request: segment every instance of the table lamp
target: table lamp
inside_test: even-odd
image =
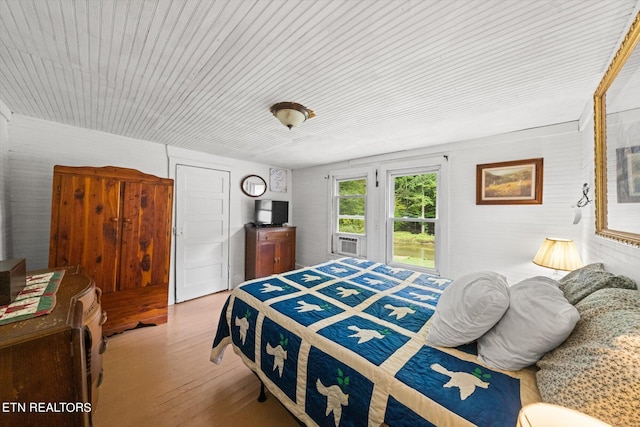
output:
[[[574,242],[570,239],[554,238],[547,237],[533,259],[534,263],[541,266],[557,270],[572,271],[583,266],[583,265]]]

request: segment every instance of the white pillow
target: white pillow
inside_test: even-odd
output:
[[[485,271],[466,275],[455,280],[444,290],[438,302],[426,340],[427,344],[435,346],[454,347],[474,341],[495,325],[505,312],[509,305],[508,285],[505,277],[497,273]]]
[[[520,282],[509,289],[510,306],[500,321],[484,335],[478,339],[478,360],[491,367],[509,370],[518,370],[531,365],[538,361],[544,354],[560,345],[571,333],[580,316],[576,308],[568,302],[556,281],[546,277],[533,277]]]

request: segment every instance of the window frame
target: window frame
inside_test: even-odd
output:
[[[367,251],[367,240],[370,231],[371,203],[371,190],[370,192],[371,174],[368,168],[364,170],[337,171],[329,175],[330,187],[329,195],[331,210],[329,232],[329,242],[328,253],[332,256],[346,256],[342,253],[338,252],[338,238],[342,236],[347,237],[356,237],[359,241],[359,253],[358,257],[366,257]],[[364,179],[366,184],[364,198],[364,213],[363,218],[365,226],[364,234],[345,232],[338,231],[339,220],[346,217],[351,218],[360,219],[360,216],[344,216],[339,214],[339,203],[336,202],[341,198],[354,198],[363,196],[339,196],[339,182],[344,181],[354,181]]]
[[[367,213],[367,184],[366,176],[362,177],[350,178],[336,178],[334,181],[334,202],[335,206],[333,214],[334,222],[333,231],[339,234],[352,235],[366,237]],[[340,214],[340,202],[345,199],[363,199],[363,215],[346,215]],[[355,181],[359,181],[364,179],[365,183],[365,193],[356,195],[339,195],[339,184],[342,182]],[[339,230],[339,224],[341,219],[361,219],[364,224],[364,233],[359,233],[347,232]]]
[[[385,240],[384,251],[385,263],[394,267],[410,269],[436,275],[440,275],[446,268],[446,204],[445,188],[444,161],[423,161],[418,164],[404,166],[399,164],[390,166],[386,169],[385,202],[383,219],[385,223]],[[395,177],[426,174],[436,173],[436,210],[434,218],[402,218],[395,217],[395,188],[394,181]],[[393,249],[394,225],[396,221],[420,223],[433,223],[435,240],[434,267],[432,268],[398,262],[393,260]]]

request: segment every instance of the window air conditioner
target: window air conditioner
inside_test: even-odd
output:
[[[338,236],[338,253],[345,255],[358,256],[360,255],[360,239],[351,237],[346,237]]]

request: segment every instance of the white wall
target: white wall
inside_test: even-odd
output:
[[[581,195],[582,183],[582,142],[577,122],[563,124],[417,150],[293,171],[294,178],[293,211],[299,231],[297,258],[298,264],[309,265],[328,259],[330,210],[327,204],[329,190],[328,173],[336,169],[368,167],[381,170],[390,162],[406,161],[448,154],[449,196],[449,254],[449,266],[441,274],[452,279],[477,270],[494,270],[506,275],[511,284],[533,275],[553,275],[554,271],[534,265],[531,260],[546,236],[572,238],[581,249],[581,224],[573,225],[574,206]],[[481,164],[539,157],[544,158],[543,205],[479,206],[475,204],[476,190],[476,165]],[[383,238],[369,237],[367,251],[368,257],[377,261],[384,261],[381,249]],[[380,223],[379,229],[385,229],[380,218],[369,218]],[[380,204],[385,198],[379,194],[376,199]],[[381,209],[369,209],[374,214]]]
[[[588,182],[593,189],[593,125],[588,123],[580,133],[575,122],[554,126],[367,159],[293,171],[289,176],[289,193],[268,193],[263,197],[292,201],[291,222],[298,226],[297,263],[305,266],[328,259],[328,226],[330,219],[328,202],[328,171],[346,168],[374,169],[392,161],[448,154],[450,183],[449,268],[445,275],[454,278],[468,272],[484,269],[500,271],[512,282],[531,275],[552,275],[550,271],[529,262],[546,235],[574,238],[585,262],[603,261],[610,270],[625,274],[640,282],[639,272],[640,249],[594,236],[593,203],[581,210],[584,216],[578,225],[573,225],[574,205],[581,196],[582,182]],[[167,150],[162,145],[10,114],[0,103],[0,253],[2,257],[26,257],[29,270],[46,267],[48,260],[52,169],[54,164],[99,166],[110,165],[134,168],[158,176],[175,178],[175,163],[201,165],[231,171],[231,212],[230,271],[232,286],[242,281],[244,268],[244,243],[242,226],[252,219],[253,199],[243,195],[239,187],[241,178],[247,174],[258,174],[268,179],[269,166],[197,153],[187,150]],[[545,162],[543,205],[519,206],[475,206],[475,164],[543,156]],[[368,250],[368,254],[381,254],[381,239],[370,238],[368,244],[377,246]]]
[[[582,250],[581,224],[574,225],[574,205],[581,196],[582,180],[580,176],[581,160],[581,139],[575,122],[482,139],[481,141],[471,141],[471,146],[451,154],[451,194],[450,261],[452,277],[483,269],[494,270],[506,275],[511,283],[533,275],[553,276],[556,272],[534,265],[531,260],[546,237],[561,237],[575,240],[577,247]],[[498,161],[534,158],[544,158],[543,204],[539,205],[475,205],[476,165]],[[485,143],[489,146],[480,148]]]
[[[6,259],[10,256],[11,250],[11,233],[10,199],[9,192],[10,188],[9,181],[10,177],[9,170],[9,148],[8,123],[11,117],[11,112],[0,99],[0,259]]]
[[[640,248],[628,245],[595,235],[595,206],[592,201],[585,210],[583,233],[584,249],[585,254],[583,259],[584,263],[603,262],[607,270],[630,277],[640,284]],[[582,170],[584,182],[589,183],[591,190],[590,199],[594,199],[595,180],[594,141],[593,121],[592,118],[586,122],[582,136],[583,153]]]
[[[9,199],[13,221],[11,232],[13,243],[12,257],[26,257],[28,269],[47,268],[48,260],[53,165],[84,166],[115,166],[133,168],[152,175],[175,178],[175,165],[179,163],[230,171],[231,181],[231,207],[230,275],[232,286],[244,280],[244,237],[243,224],[252,220],[254,199],[244,195],[240,189],[240,181],[246,174],[259,174],[268,181],[269,166],[203,154],[187,150],[174,150],[157,143],[133,139],[13,114],[8,130],[9,138],[9,154],[10,196],[0,199],[4,205]],[[268,193],[263,198],[273,197],[280,200],[290,200],[291,193]],[[174,276],[172,272],[170,287],[170,303],[174,302]],[[289,188],[291,188],[291,172],[289,175]]]
[[[11,197],[13,249],[13,257],[25,257],[28,270],[48,267],[48,261],[53,165],[82,166],[117,166],[137,169],[145,173],[163,177],[168,177],[167,159],[164,146],[159,144],[131,139],[18,115],[14,115],[9,127],[10,149]]]

